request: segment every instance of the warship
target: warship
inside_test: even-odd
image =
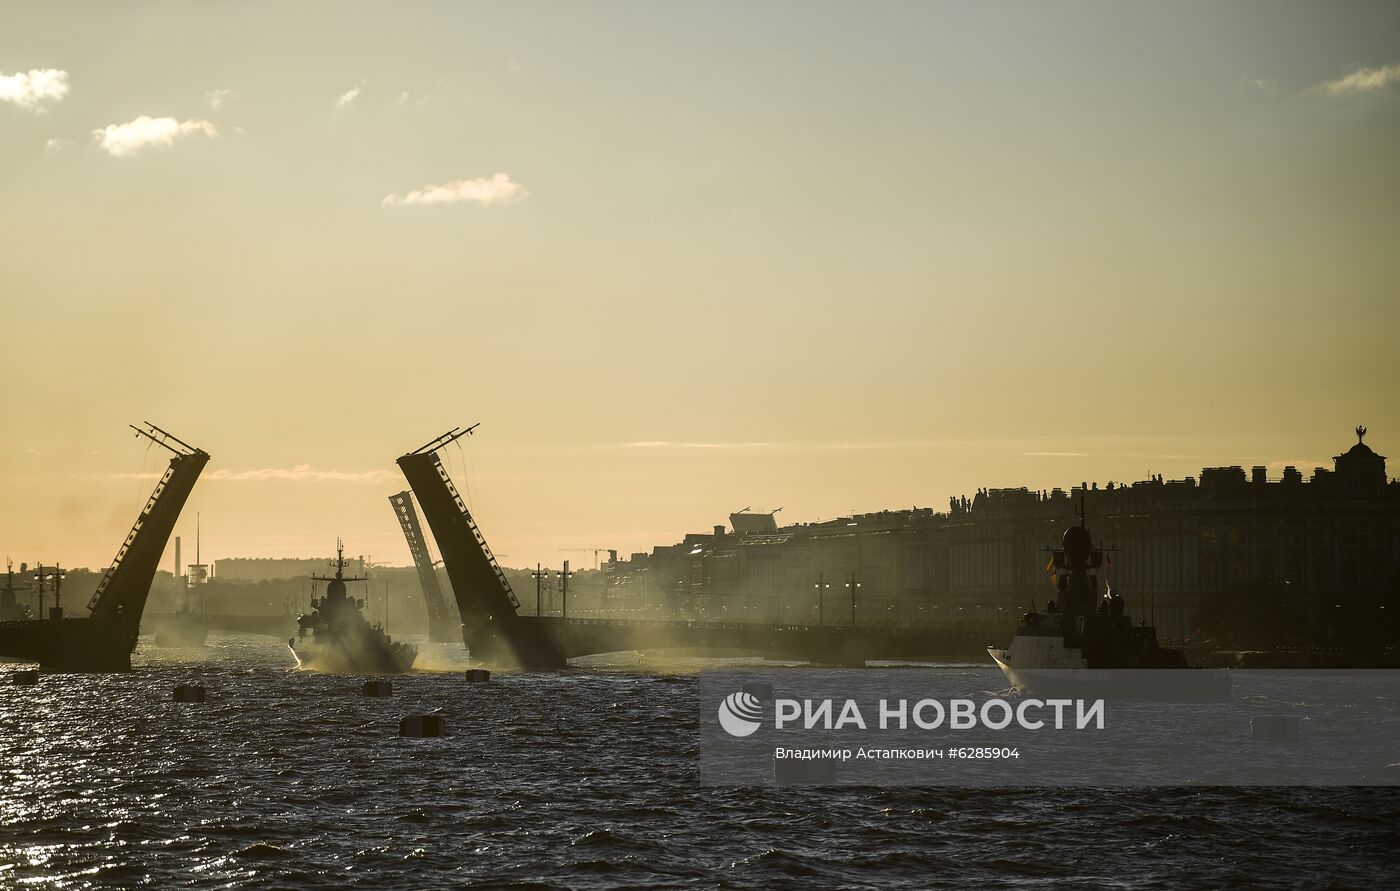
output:
[[[26,587],[17,588],[14,583],[14,575],[13,562],[7,558],[7,569],[4,587],[0,589],[0,622],[17,621],[23,621],[31,618],[31,610],[28,605],[19,603],[17,599],[17,593]]]
[[[346,577],[343,544],[338,541],[334,577],[312,576],[312,581],[327,582],[325,594],[311,601],[312,612],[299,616],[297,635],[288,639],[288,646],[300,668],[335,673],[402,673],[410,670],[417,656],[417,648],[410,644],[394,641],[380,625],[371,626],[363,616],[364,602],[347,594],[347,583],[367,581],[366,577]]]
[[[1011,643],[1005,648],[988,647],[988,653],[1019,693],[1037,695],[1103,695],[1145,699],[1209,700],[1230,698],[1232,678],[1226,670],[1191,668],[1182,650],[1160,646],[1155,627],[1141,621],[1135,626],[1125,611],[1123,598],[1106,581],[1100,593],[1098,574],[1105,566],[1105,553],[1086,526],[1081,502],[1079,525],[1066,528],[1059,549],[1053,551],[1049,565],[1058,591],[1058,602],[1050,601],[1042,613],[1034,605],[1021,618]]]
[[[183,593],[181,607],[172,615],[167,617],[156,626],[153,642],[157,647],[199,647],[205,644],[209,629],[207,622],[193,608],[190,570],[180,575],[179,568],[180,540],[176,538],[176,555],[177,573],[182,581]],[[206,568],[200,561],[200,550],[199,520],[197,515],[196,550],[196,563],[188,569],[197,572],[197,578],[202,585],[207,576]]]

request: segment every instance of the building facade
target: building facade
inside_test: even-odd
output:
[[[1357,428],[1357,442],[1334,460],[1333,469],[1316,468],[1308,479],[1293,466],[1271,480],[1264,467],[1215,467],[1181,480],[1150,479],[1122,486],[1081,484],[1068,490],[986,489],[951,501],[947,512],[919,508],[862,514],[822,523],[765,526],[750,515],[736,515],[731,532],[722,527],[608,565],[605,612],[632,617],[788,623],[1009,626],[1020,613],[1055,596],[1046,565],[1064,530],[1085,512],[1087,525],[1109,551],[1108,583],[1127,599],[1129,615],[1154,622],[1165,637],[1187,638],[1198,609],[1226,591],[1261,587],[1305,609],[1400,609],[1400,485],[1386,477],[1386,459],[1364,443],[1365,428]]]

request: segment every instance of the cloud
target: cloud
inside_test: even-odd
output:
[[[201,134],[209,139],[218,138],[218,131],[214,124],[205,120],[178,121],[171,117],[153,118],[143,115],[123,124],[113,124],[92,132],[102,150],[115,157],[129,157],[148,147],[170,147],[178,139]]]
[[[317,469],[310,465],[303,464],[287,468],[264,468],[239,471],[217,470],[204,476],[208,480],[242,481],[345,482],[362,483],[382,483],[397,478],[397,473],[387,470],[345,471]]]
[[[46,150],[55,154],[62,153],[70,148],[74,145],[71,140],[61,137],[54,137],[47,140],[45,144]]]
[[[206,473],[201,478],[205,480],[234,481],[342,482],[380,484],[398,478],[398,474],[388,470],[347,471],[318,469],[311,465],[296,465],[292,467],[251,469],[237,471],[222,469]],[[158,472],[120,473],[105,475],[110,479],[158,479],[162,474]]]
[[[1324,83],[1321,88],[1331,95],[1339,95],[1368,92],[1384,88],[1395,83],[1400,83],[1400,64],[1373,68],[1363,68],[1341,78]]]
[[[638,441],[623,444],[629,448],[646,448],[650,449],[665,448],[694,449],[725,449],[768,448],[774,446],[774,443],[764,442],[689,442],[667,441]]]
[[[1279,83],[1277,79],[1273,78],[1252,78],[1242,75],[1239,77],[1239,85],[1251,88],[1267,96],[1276,96],[1279,91]]]
[[[856,441],[802,442],[766,442],[762,441],[712,442],[686,441],[635,441],[620,444],[626,448],[658,449],[771,449],[782,451],[822,451],[914,449],[931,447],[932,443],[917,441],[864,442]]]
[[[228,101],[237,98],[236,92],[231,89],[213,89],[205,92],[204,97],[207,103],[212,110],[217,110]]]
[[[498,173],[492,176],[458,181],[441,185],[429,185],[401,196],[390,194],[383,199],[383,206],[412,205],[427,205],[470,202],[486,206],[514,203],[528,196],[529,192],[520,184],[513,181],[508,174]]]
[[[1317,467],[1330,468],[1332,463],[1331,459],[1304,459],[1294,458],[1292,459],[1281,459],[1269,461],[1266,466],[1270,470],[1281,472],[1285,467],[1291,466],[1305,472],[1310,471]]]
[[[347,107],[354,103],[358,98],[365,83],[362,79],[358,84],[342,94],[338,97],[335,103],[335,108],[339,109]]]
[[[68,72],[56,69],[33,69],[27,72],[21,72],[11,75],[0,74],[0,101],[11,103],[36,113],[44,113],[49,105],[59,103],[69,93]]]

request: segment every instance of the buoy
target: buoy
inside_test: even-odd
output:
[[[192,685],[182,684],[175,687],[173,693],[173,701],[180,702],[205,702],[206,698],[204,688],[200,685]]]
[[[445,719],[439,715],[423,715],[421,716],[408,716],[401,718],[398,734],[402,737],[438,737],[445,736],[447,732]]]
[[[364,696],[371,697],[386,697],[392,695],[392,682],[387,680],[369,680],[364,683],[362,692]]]
[[[468,683],[489,683],[491,674],[489,670],[481,669],[468,669],[465,673],[465,678]]]
[[[749,694],[762,701],[772,701],[773,697],[773,688],[771,684],[760,682],[747,682],[742,684],[741,688],[742,692]]]
[[[10,680],[13,685],[37,685],[39,678],[39,670],[21,670],[10,673]]]
[[[1288,715],[1261,715],[1251,718],[1251,730],[1252,738],[1257,741],[1289,741],[1297,739],[1299,727],[1299,717]]]

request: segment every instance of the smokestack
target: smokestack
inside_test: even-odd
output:
[[[174,566],[174,575],[177,582],[181,576],[181,537],[177,535],[175,539]]]

